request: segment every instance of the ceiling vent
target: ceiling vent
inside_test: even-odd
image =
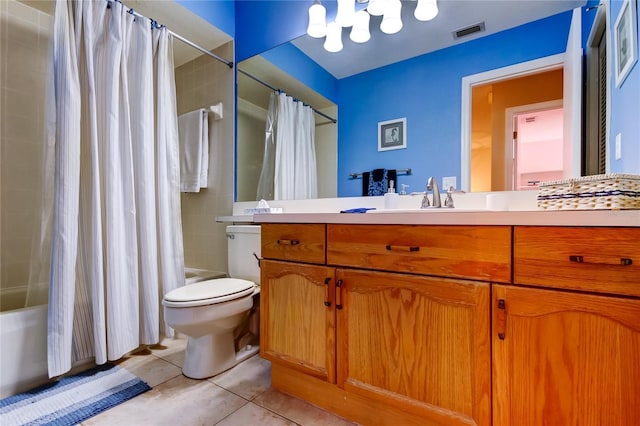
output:
[[[485,30],[485,22],[479,22],[479,23],[471,25],[470,26],[453,31],[453,35],[454,39],[458,39],[475,33],[482,32]]]

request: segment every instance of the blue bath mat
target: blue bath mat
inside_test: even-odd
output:
[[[3,426],[26,425],[75,425],[85,420],[151,389],[147,384],[136,376],[121,368],[111,364],[106,364],[72,376],[62,378],[57,382],[38,387],[29,391],[0,400],[0,422]]]

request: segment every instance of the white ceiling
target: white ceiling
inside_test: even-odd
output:
[[[402,11],[403,29],[398,33],[391,35],[383,34],[379,29],[381,18],[372,16],[370,22],[371,40],[362,44],[354,43],[349,38],[350,28],[344,28],[342,38],[344,47],[342,51],[335,53],[327,53],[323,47],[324,39],[315,39],[305,35],[294,40],[292,43],[337,78],[342,78],[478,38],[550,16],[585,4],[587,0],[438,0],[439,14],[434,20],[426,22],[417,21],[412,15],[417,1],[403,1]],[[455,40],[452,33],[457,30],[480,22],[485,22],[486,31]],[[299,19],[308,19],[306,15]]]

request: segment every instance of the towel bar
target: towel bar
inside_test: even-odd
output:
[[[407,168],[405,169],[400,169],[396,170],[396,173],[399,174],[411,175],[412,174],[412,170],[411,168]],[[362,173],[353,173],[349,174],[350,179],[356,179],[362,177]]]

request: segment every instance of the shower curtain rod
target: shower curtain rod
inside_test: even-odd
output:
[[[168,28],[166,29],[173,37],[186,44],[219,61],[223,63],[229,67],[229,68],[233,68],[234,64],[233,61],[229,61],[219,56],[200,46],[176,33]],[[155,20],[142,15],[134,10],[134,9],[127,6],[119,0],[106,0],[108,5],[112,1],[116,1],[122,4],[126,9],[127,7],[129,13],[137,17],[148,19],[150,20],[151,24],[159,28],[163,26],[166,27],[165,25],[160,24]]]
[[[278,89],[274,87],[268,83],[237,67],[237,71],[243,74],[257,82],[265,86],[274,91],[286,93],[282,90]],[[320,115],[329,120],[333,123],[337,123],[336,119],[310,106],[310,107],[316,114]],[[297,100],[301,101],[298,98]]]

